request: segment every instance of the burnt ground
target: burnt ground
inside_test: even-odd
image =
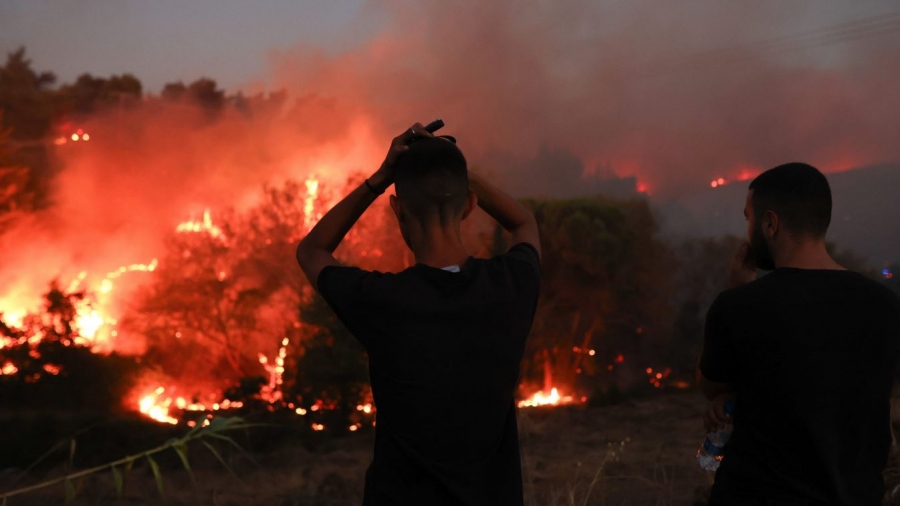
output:
[[[711,478],[697,466],[694,455],[703,437],[700,416],[705,404],[697,392],[681,391],[604,407],[579,406],[523,409],[519,411],[526,502],[527,506],[636,505],[702,505]],[[313,445],[306,439],[271,435],[262,427],[244,442],[247,453],[218,447],[234,476],[203,446],[195,443],[189,452],[194,482],[174,455],[159,460],[168,505],[268,505],[273,506],[360,505],[364,472],[371,456],[372,432],[335,437],[323,435]],[[164,504],[148,465],[140,464],[129,474],[122,499],[117,499],[111,475],[107,471],[76,484],[79,493],[73,504],[84,505],[112,504],[145,505]],[[0,490],[6,491],[64,473],[64,463],[19,477],[22,473],[7,471],[0,475]],[[9,506],[57,505],[65,503],[65,489],[61,483],[49,489],[9,499]],[[900,482],[900,458],[896,457],[887,474],[889,491]],[[161,442],[148,440],[145,449]],[[80,453],[92,451],[82,443]],[[895,409],[894,420],[900,419]]]

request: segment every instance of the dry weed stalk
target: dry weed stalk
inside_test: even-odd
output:
[[[240,479],[228,465],[222,456],[208,440],[216,439],[228,442],[242,452],[245,451],[230,437],[225,432],[253,427],[245,422],[239,417],[230,418],[213,418],[208,426],[203,427],[199,424],[181,438],[173,438],[161,445],[135,455],[127,456],[121,459],[28,486],[0,493],[0,506],[9,506],[9,498],[29,493],[61,483],[65,486],[65,504],[72,504],[84,478],[106,470],[111,473],[117,496],[121,500],[124,491],[125,481],[134,464],[142,459],[146,460],[154,477],[157,489],[163,501],[166,500],[163,477],[158,465],[153,456],[170,449],[175,451],[193,483],[194,477],[187,455],[187,448],[189,443],[197,441],[204,445],[235,478]],[[70,445],[69,465],[74,460],[75,447],[74,438]]]

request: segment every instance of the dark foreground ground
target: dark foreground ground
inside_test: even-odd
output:
[[[522,443],[526,504],[530,506],[633,505],[702,505],[711,477],[697,466],[694,454],[703,437],[700,419],[704,403],[696,392],[678,392],[606,407],[569,407],[520,410],[520,435]],[[176,457],[159,460],[168,505],[268,505],[273,506],[360,505],[364,472],[370,457],[373,433],[321,439],[315,446],[300,440],[283,439],[271,444],[251,444],[246,454],[222,451],[235,476],[199,444],[189,450],[194,474],[194,484]],[[107,472],[82,481],[74,505],[106,504],[145,505],[164,504],[149,467],[141,463],[132,471],[126,483],[124,497],[117,500],[112,476]],[[7,471],[0,477],[0,492],[23,486],[63,473],[64,463],[23,477],[20,472]],[[9,506],[65,504],[65,489],[61,484],[50,489],[10,499]],[[84,443],[78,451],[89,452]]]

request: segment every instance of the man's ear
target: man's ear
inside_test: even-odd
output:
[[[781,229],[780,226],[780,221],[777,214],[773,211],[769,210],[763,215],[762,230],[765,237],[771,239],[775,237]]]
[[[466,219],[477,206],[477,197],[474,192],[470,191],[467,199],[465,205],[462,215],[462,220]]]

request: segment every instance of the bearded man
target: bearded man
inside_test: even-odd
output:
[[[900,299],[885,286],[840,266],[828,253],[824,239],[831,219],[832,198],[828,181],[820,171],[804,163],[788,163],[764,172],[750,184],[744,212],[748,223],[749,244],[744,246],[732,276],[736,281],[755,278],[755,267],[772,272],[720,294],[708,311],[698,377],[701,388],[711,402],[705,418],[707,430],[717,430],[733,420],[733,431],[713,484],[710,505],[881,505],[884,488],[882,476],[891,444],[890,399],[900,351]],[[732,418],[722,408],[728,398],[737,398]]]

